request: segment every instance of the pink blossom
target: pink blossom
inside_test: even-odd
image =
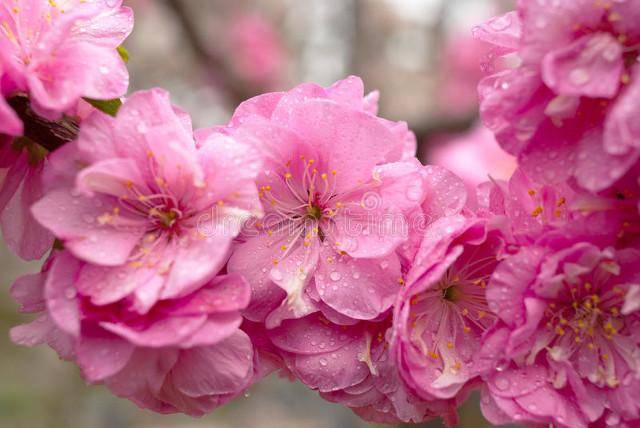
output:
[[[212,279],[226,263],[231,243],[246,219],[261,212],[254,180],[261,162],[247,146],[215,132],[195,143],[188,116],[173,107],[166,92],[156,89],[134,94],[122,106],[116,119],[98,112],[84,122],[77,141],[58,150],[51,156],[52,172],[50,182],[59,184],[33,206],[34,217],[57,236],[75,257],[90,263],[81,268],[77,288],[96,305],[106,305],[130,296],[139,312],[143,314],[159,300],[179,297],[191,293]]]
[[[291,313],[289,317],[301,317],[311,312],[305,299],[308,292],[318,301],[346,317],[364,320],[374,319],[391,307],[402,279],[396,247],[407,239],[406,213],[423,201],[422,168],[415,158],[406,160],[408,143],[413,143],[405,124],[386,121],[375,116],[375,98],[364,96],[361,79],[350,77],[326,89],[312,84],[302,85],[286,93],[266,94],[243,103],[234,114],[228,132],[239,141],[249,143],[263,152],[264,167],[257,180],[266,215],[252,227],[245,229],[242,243],[236,248],[229,262],[229,272],[243,272],[253,287],[253,301],[245,315],[253,321],[262,321],[278,307]],[[277,325],[273,319],[269,326]]]
[[[486,221],[455,215],[441,218],[428,227],[408,275],[407,284],[396,305],[394,315],[394,335],[393,350],[401,376],[410,388],[424,400],[443,399],[463,399],[467,391],[478,383],[479,372],[474,361],[474,355],[480,348],[481,337],[493,324],[495,316],[489,309],[485,296],[486,285],[498,261],[503,245],[503,240],[499,230],[492,228]]]
[[[42,273],[21,278],[12,286],[12,294],[21,303],[23,311],[39,313],[39,317],[31,323],[13,328],[10,335],[15,343],[30,346],[46,343],[57,351],[63,358],[72,360],[80,366],[84,378],[91,383],[103,383],[116,395],[129,399],[141,407],[164,413],[182,412],[199,417],[243,392],[255,379],[258,372],[251,341],[247,335],[238,328],[242,321],[239,311],[249,303],[250,288],[241,276],[233,274],[216,277],[195,292],[180,298],[161,301],[145,314],[139,314],[133,299],[128,298],[106,305],[99,306],[92,303],[91,296],[84,294],[78,282],[83,264],[67,252],[54,254],[47,262]]]
[[[225,32],[228,38],[227,43],[229,50],[228,54],[235,70],[242,78],[256,85],[263,86],[268,86],[278,82],[283,76],[286,64],[286,54],[284,46],[278,31],[272,23],[261,14],[253,13],[243,13],[233,18]]]
[[[481,113],[485,124],[493,131],[504,149],[518,157],[522,167],[533,180],[555,184],[574,176],[579,185],[591,191],[602,191],[623,176],[638,159],[638,128],[634,120],[639,88],[637,57],[640,33],[637,21],[639,6],[635,1],[596,2],[588,0],[550,2],[545,0],[519,1],[517,10],[477,28],[476,35],[498,47],[502,53],[516,58],[515,67],[497,72],[480,82]]]
[[[463,179],[470,188],[475,188],[475,186],[488,180],[490,178],[500,180],[507,180],[516,169],[516,162],[515,158],[502,150],[497,143],[491,131],[481,125],[477,125],[474,129],[467,133],[459,135],[442,135],[435,141],[431,141],[427,148],[425,157],[429,162],[446,168]]]
[[[81,97],[100,99],[112,99],[124,95],[128,86],[128,72],[116,49],[130,33],[133,25],[133,16],[130,9],[122,6],[122,0],[109,1],[95,0],[91,1],[71,0],[25,0],[15,1],[3,0],[0,6],[0,60],[11,81],[4,84],[12,88],[11,92],[26,92],[30,97],[32,107],[42,116],[53,119],[74,106]]]
[[[374,323],[361,322],[348,326],[334,324],[319,313],[299,319],[284,321],[282,325],[268,332],[269,337],[280,353],[287,367],[294,376],[311,388],[318,391],[323,399],[345,405],[365,420],[381,423],[421,422],[440,415],[453,425],[456,419],[455,404],[446,401],[426,403],[420,400],[406,389],[398,376],[394,361],[389,355],[386,332],[390,325],[389,320]]]
[[[505,418],[538,423],[553,423],[561,427],[586,427],[601,418],[606,408],[609,420],[638,419],[640,408],[633,398],[633,387],[640,370],[640,350],[637,329],[640,324],[638,313],[640,307],[637,265],[640,260],[640,253],[635,247],[618,250],[608,247],[600,247],[584,241],[573,243],[557,239],[544,246],[538,245],[526,247],[499,264],[486,291],[490,307],[501,321],[485,339],[483,354],[496,364],[486,377],[487,384],[482,410],[490,421],[501,424]]]
[[[639,231],[634,225],[637,217],[637,207],[640,190],[632,172],[626,177],[613,184],[610,188],[595,195],[585,191],[568,182],[553,185],[539,184],[532,180],[519,168],[507,182],[497,180],[481,184],[478,188],[477,198],[478,202],[477,213],[482,216],[502,223],[503,231],[510,246],[514,248],[541,240],[551,240],[569,235],[575,238],[584,237],[604,245],[624,244],[632,241]]]
[[[470,115],[477,110],[478,105],[477,84],[484,76],[480,64],[489,51],[487,44],[470,36],[468,30],[461,35],[457,35],[447,40],[443,49],[444,50],[441,60],[442,68],[441,72],[443,81],[438,89],[439,106],[445,114],[456,115]]]

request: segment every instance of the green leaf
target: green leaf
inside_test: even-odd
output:
[[[84,100],[91,104],[95,108],[107,114],[115,117],[118,111],[122,104],[122,102],[120,99],[104,100],[96,100],[88,98],[84,98]]]
[[[130,58],[129,52],[127,50],[124,46],[121,45],[117,47],[117,50],[124,62],[128,62]]]

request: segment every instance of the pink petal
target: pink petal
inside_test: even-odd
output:
[[[263,321],[269,313],[279,306],[286,296],[286,292],[272,281],[268,275],[273,266],[274,250],[278,249],[277,243],[284,237],[277,237],[269,238],[266,233],[261,233],[236,246],[229,260],[227,268],[230,273],[239,273],[243,275],[251,286],[251,302],[244,314],[247,318],[253,321]]]
[[[303,383],[312,388],[324,392],[343,389],[357,384],[363,381],[370,373],[369,369],[365,363],[361,362],[358,358],[364,347],[363,341],[353,341],[337,350],[317,355],[297,355],[295,359],[295,373]]]
[[[128,193],[128,188],[132,185],[143,188],[144,184],[144,180],[136,163],[131,159],[115,158],[113,159],[107,159],[93,164],[82,170],[77,176],[77,184],[78,190],[85,192],[89,195],[93,196],[94,192],[112,196],[117,198]]]
[[[77,361],[87,381],[92,382],[99,382],[120,372],[128,363],[135,349],[134,345],[114,335],[102,332],[98,335],[93,336],[84,334],[80,340],[77,347]]]
[[[624,68],[622,47],[614,37],[608,33],[595,33],[584,36],[567,46],[553,51],[546,56],[542,65],[542,76],[545,83],[557,93],[561,95],[612,98],[617,94],[620,83],[620,77]]]
[[[75,280],[81,263],[66,252],[57,256],[53,262],[46,279],[44,292],[47,303],[47,308],[51,318],[61,330],[73,336],[78,336],[80,332],[80,313],[76,296]]]
[[[249,285],[241,275],[236,273],[217,277],[209,284],[190,295],[186,297],[171,303],[169,307],[163,310],[175,316],[195,315],[222,312],[232,312],[241,310],[245,308],[249,302],[251,295],[251,291]]]
[[[374,259],[354,259],[348,256],[340,256],[328,247],[322,246],[319,265],[315,277],[317,290],[322,301],[338,312],[351,318],[368,320],[375,318],[390,307],[400,289],[401,272],[398,258],[393,254],[386,258]]]
[[[474,37],[485,42],[491,43],[493,45],[513,51],[517,50],[522,34],[522,30],[520,18],[517,11],[512,11],[500,16],[492,18],[486,22],[473,28],[472,32]]]
[[[218,394],[238,394],[248,386],[248,381],[252,368],[253,348],[249,338],[243,331],[239,331],[234,335],[216,345],[205,347],[200,347],[181,352],[180,356],[170,375],[173,382],[180,391],[189,396],[195,397]]]
[[[95,199],[71,195],[69,191],[60,189],[50,192],[32,206],[32,212],[38,222],[53,232],[58,238],[62,239],[73,254],[81,259],[101,265],[108,265],[113,266],[125,263],[129,258],[131,251],[137,246],[145,231],[144,224],[128,227],[123,229],[107,226],[101,226],[98,220],[105,212],[110,213],[110,205],[116,204],[115,200],[105,199],[96,207]]]
[[[31,313],[45,311],[44,290],[44,284],[46,277],[46,273],[39,273],[21,276],[11,285],[10,296],[20,304],[20,312]]]
[[[187,239],[174,247],[173,263],[160,296],[164,299],[184,296],[194,291],[211,279],[220,271],[227,259],[232,239],[239,231],[240,224],[224,224],[228,230],[208,236],[200,235],[195,238]]]
[[[269,119],[270,118],[278,103],[283,96],[283,92],[274,92],[260,95],[243,102],[237,107],[229,124],[229,126],[236,126],[241,125],[245,117],[256,115]]]
[[[127,340],[137,346],[157,348],[179,345],[183,340],[187,339],[195,333],[204,325],[207,320],[207,316],[196,316],[192,317],[173,317],[160,319],[142,329],[137,329],[124,324],[102,321],[99,326]]]
[[[52,247],[53,237],[49,231],[37,223],[29,209],[43,195],[43,188],[42,171],[41,167],[28,167],[26,174],[20,184],[0,215],[0,221],[6,243],[15,253],[25,260],[34,260],[39,259]]]
[[[10,330],[9,334],[12,342],[18,345],[30,347],[46,344],[55,350],[62,359],[72,359],[74,352],[74,348],[75,342],[73,337],[58,329],[47,314],[42,314],[35,320],[30,323],[14,327]]]
[[[607,153],[614,155],[626,154],[631,150],[637,150],[640,146],[640,126],[637,120],[640,110],[637,101],[640,96],[640,66],[635,66],[631,83],[616,101],[611,110],[607,116],[605,123],[604,146]]]
[[[15,136],[23,134],[23,126],[22,122],[17,115],[13,110],[6,102],[4,98],[0,98],[0,134],[5,134]],[[0,77],[2,74],[0,70]]]
[[[301,136],[307,144],[317,148],[318,152],[327,156],[328,169],[337,171],[336,177],[336,193],[351,191],[358,183],[368,182],[372,177],[372,171],[375,165],[384,161],[388,152],[393,149],[392,143],[393,137],[389,130],[376,118],[360,111],[350,110],[345,107],[321,100],[311,100],[293,107],[289,112],[288,121],[285,125],[291,130]]]
[[[219,314],[212,314],[208,316],[207,320],[200,329],[195,332],[191,337],[180,343],[180,347],[184,349],[191,348],[215,345],[225,340],[235,334],[243,321],[243,319],[239,313],[221,313]]]
[[[269,337],[275,346],[286,352],[301,354],[320,354],[335,351],[343,347],[349,343],[361,337],[359,329],[352,329],[342,330],[336,325],[330,323],[322,322],[322,317],[318,314],[313,314],[301,319],[293,320],[285,320],[279,327],[269,331]]]

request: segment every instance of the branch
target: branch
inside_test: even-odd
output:
[[[8,99],[8,103],[13,109],[22,121],[24,125],[24,137],[34,142],[51,152],[77,137],[79,127],[76,119],[68,116],[64,116],[60,119],[56,121],[49,121],[39,116],[32,110],[28,96],[25,94],[18,94]]]
[[[261,88],[247,82],[241,81],[236,77],[234,72],[227,62],[219,55],[205,45],[200,37],[196,28],[191,19],[188,11],[184,4],[181,0],[166,0],[167,7],[172,10],[183,29],[187,40],[202,67],[209,70],[214,70],[216,79],[221,91],[227,95],[234,108],[237,104],[262,92],[264,88]]]

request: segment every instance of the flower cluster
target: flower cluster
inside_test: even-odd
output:
[[[474,187],[442,167],[422,164],[415,158],[416,138],[405,124],[377,116],[378,92],[365,95],[363,81],[353,76],[327,87],[304,83],[287,92],[267,93],[241,103],[227,125],[193,130],[189,116],[161,89],[136,92],[124,98],[128,78],[118,47],[132,28],[131,12],[117,1],[0,0],[0,138],[3,174],[0,189],[0,216],[6,241],[22,258],[35,259],[50,251],[40,273],[19,278],[10,289],[24,312],[37,314],[35,321],[11,329],[13,342],[27,346],[48,344],[64,359],[76,363],[87,382],[104,384],[115,394],[156,412],[203,415],[246,391],[255,382],[277,370],[317,391],[323,399],[347,406],[363,419],[381,423],[417,423],[439,416],[450,427],[457,423],[456,408],[478,389],[484,416],[494,424],[521,423],[563,427],[635,427],[640,425],[640,161],[639,129],[633,115],[639,110],[640,1],[519,1],[518,9],[474,29],[477,37],[494,45],[485,67],[492,72],[480,85],[482,119],[505,150],[518,157],[518,168],[507,181],[493,178]]]

